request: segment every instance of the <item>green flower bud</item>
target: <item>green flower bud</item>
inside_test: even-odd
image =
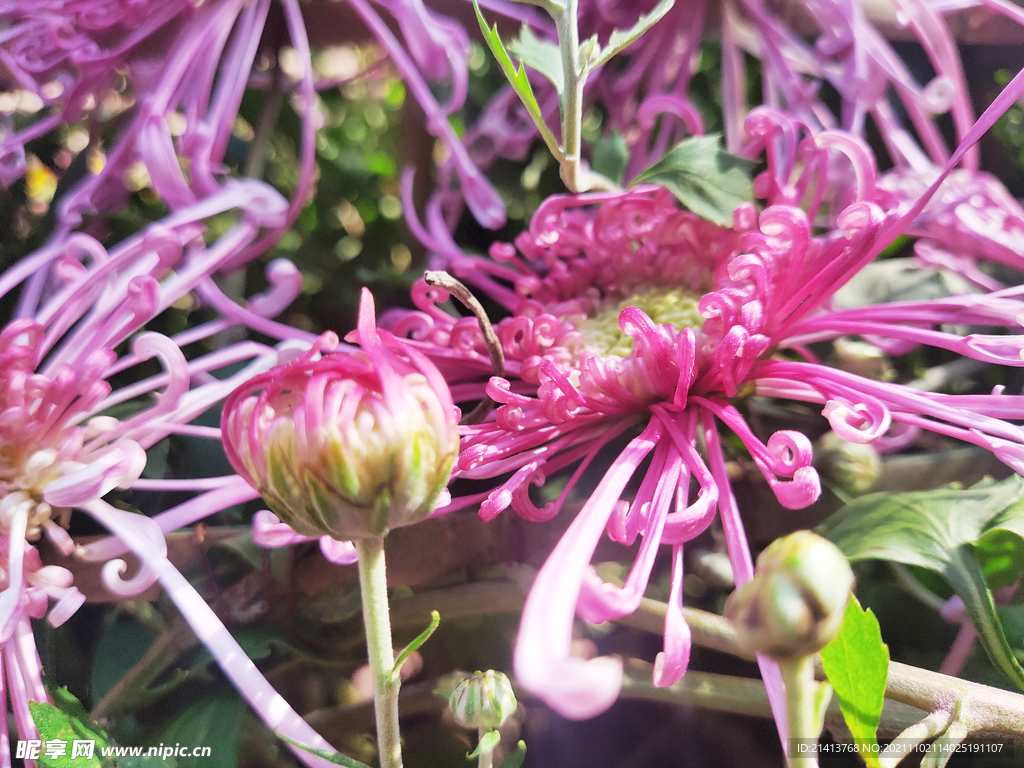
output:
[[[316,537],[327,535],[342,541],[384,536],[388,530],[418,522],[432,512],[445,492],[459,447],[456,411],[444,379],[430,361],[391,336],[376,330],[370,293],[364,289],[357,339],[365,352],[320,353],[338,346],[335,334],[325,334],[310,351],[293,362],[251,379],[226,400],[221,429],[227,454],[239,474],[260,492],[274,513],[299,534]]]
[[[449,706],[457,722],[464,727],[476,729],[498,728],[516,711],[517,703],[510,681],[505,674],[491,670],[484,672],[477,672],[460,683],[452,693],[449,699]]]
[[[821,449],[817,454],[819,466],[843,491],[855,496],[868,492],[876,483],[882,473],[882,462],[877,450],[870,444],[860,444],[847,441],[832,431],[822,437],[820,444]]]
[[[841,337],[834,340],[833,345],[835,353],[837,366],[842,369],[861,376],[881,381],[891,381],[895,376],[893,369],[883,350],[874,344],[846,337]]]
[[[752,580],[733,593],[726,602],[725,615],[734,625],[739,645],[749,652],[764,653],[778,660],[795,659],[815,653],[834,639],[839,631],[854,582],[853,573],[844,555],[834,544],[810,531],[797,531],[774,542],[760,554]]]

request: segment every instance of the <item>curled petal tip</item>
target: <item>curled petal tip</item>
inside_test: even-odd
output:
[[[603,713],[617,700],[622,685],[623,667],[621,659],[614,657],[599,657],[586,660],[570,657],[544,665],[545,669],[535,669],[517,654],[515,666],[517,678],[524,688],[535,695],[563,717],[574,720],[584,720]]]

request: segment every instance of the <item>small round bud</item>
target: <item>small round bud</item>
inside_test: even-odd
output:
[[[248,381],[227,399],[222,418],[222,433],[228,457],[237,472],[259,491],[275,514],[298,533],[309,536],[353,540],[384,536],[388,530],[417,522],[431,514],[447,484],[459,446],[456,410],[444,379],[430,361],[391,335],[376,329],[371,295],[364,288],[357,337],[364,352],[320,353],[337,346],[337,337],[326,333],[306,355]]]
[[[854,443],[842,438],[834,432],[828,432],[820,441],[820,450],[817,454],[819,466],[829,478],[839,485],[842,490],[854,496],[861,495],[869,491],[879,479],[882,471],[881,459],[876,449],[870,444]]]
[[[890,363],[883,350],[874,344],[845,337],[839,337],[833,343],[837,366],[843,370],[865,377],[881,381],[891,381],[895,376]]]
[[[734,625],[740,646],[750,652],[764,653],[778,660],[799,658],[817,652],[837,636],[854,583],[854,576],[845,556],[834,544],[810,531],[797,531],[774,542],[760,554],[752,580],[733,593],[726,602],[725,615]]]
[[[517,703],[510,681],[505,674],[491,670],[484,672],[478,672],[461,682],[452,693],[449,699],[449,706],[457,722],[464,727],[476,729],[498,728],[516,711]]]

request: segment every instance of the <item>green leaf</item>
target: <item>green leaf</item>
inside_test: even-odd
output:
[[[153,636],[137,621],[129,616],[123,614],[107,623],[99,640],[90,677],[91,689],[94,700],[98,701],[131,669],[153,643]]]
[[[1024,649],[1024,605],[997,605],[996,610],[1009,644],[1014,649]]]
[[[500,741],[500,733],[496,730],[491,730],[484,733],[479,739],[477,747],[472,753],[467,756],[467,759],[474,759],[485,753],[491,753]]]
[[[617,183],[621,183],[629,157],[629,147],[624,137],[619,131],[615,130],[612,136],[599,139],[592,144],[591,159],[591,165],[594,171],[601,174]]]
[[[1024,689],[1024,671],[1012,651],[999,618],[980,563],[973,553],[973,545],[989,531],[1016,528],[1022,524],[1024,483],[1020,476],[1014,475],[1001,483],[983,482],[968,489],[949,487],[924,492],[871,494],[848,504],[818,528],[818,532],[833,541],[850,560],[879,559],[923,567],[941,574],[962,600],[981,641],[993,664],[1020,688]]]
[[[206,697],[189,707],[176,717],[160,734],[156,741],[169,745],[181,744],[193,747],[211,746],[211,754],[206,757],[177,757],[178,768],[235,768],[238,764],[238,748],[243,726],[248,712],[247,706],[237,693],[232,692]]]
[[[474,7],[484,39],[506,77],[516,93],[523,102],[546,144],[560,162],[564,154],[554,136],[546,125],[528,79],[525,67],[521,62],[517,69],[505,50],[497,30],[497,24],[489,28],[482,14],[478,2],[474,0]]]
[[[877,619],[870,610],[864,610],[855,597],[851,597],[845,612],[839,635],[821,651],[822,666],[840,704],[844,719],[857,745],[869,745],[870,749],[861,752],[869,766],[878,765],[876,732],[881,716],[890,657],[887,646],[883,643]]]
[[[555,87],[560,97],[564,90],[564,83],[561,52],[557,44],[537,38],[530,27],[524,23],[518,37],[509,42],[509,51],[523,63],[545,76]]]
[[[633,26],[627,30],[614,30],[611,34],[608,42],[594,62],[589,65],[591,69],[598,67],[623,50],[641,36],[664,16],[674,6],[674,0],[661,0],[649,13],[643,14]]]
[[[400,675],[401,669],[408,657],[426,642],[438,627],[440,620],[440,614],[435,610],[431,610],[431,620],[427,628],[409,643],[401,652],[395,660],[392,672],[392,682],[396,682],[400,680]]]
[[[515,750],[506,755],[501,765],[501,768],[520,768],[525,758],[526,750],[526,745],[524,741],[520,740],[517,745]]]
[[[313,747],[277,733],[276,735],[281,739],[286,742],[305,751],[329,761],[334,764],[345,766],[347,768],[370,768],[369,766],[345,755],[339,752],[333,752]]]
[[[725,152],[720,145],[720,134],[710,134],[703,136],[689,137],[671,150],[658,162],[635,178],[631,186],[646,183],[659,184],[674,194],[682,204],[694,213],[714,223],[727,227],[732,226],[732,214],[740,204],[753,201],[753,186],[748,172],[753,163]]]
[[[41,754],[36,764],[44,768],[101,768],[102,764],[99,759],[100,747],[106,745],[106,741],[76,718],[71,717],[56,706],[45,702],[29,701],[29,709],[43,742]],[[81,739],[92,739],[97,742],[94,747],[94,755],[91,759],[79,756],[72,758],[73,742]],[[47,742],[64,742],[59,747],[63,754],[52,753],[52,757],[47,756]]]

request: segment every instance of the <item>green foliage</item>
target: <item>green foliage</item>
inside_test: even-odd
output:
[[[344,766],[347,768],[371,768],[365,764],[338,752],[334,752],[313,747],[291,739],[278,733],[278,737],[298,748],[329,761],[334,764]]]
[[[515,750],[506,755],[501,765],[501,768],[520,768],[525,758],[526,750],[526,745],[524,741],[520,740],[517,745]]]
[[[697,215],[722,226],[731,227],[733,213],[740,204],[754,201],[753,185],[750,176],[751,162],[729,154],[720,145],[720,134],[688,137],[667,153],[663,158],[634,179],[632,185],[649,183],[662,185],[676,196],[680,203]]]
[[[602,65],[634,42],[663,17],[674,6],[674,0],[661,0],[650,12],[641,15],[637,22],[627,30],[613,30],[609,38],[608,44],[603,48],[590,65],[591,69]]]
[[[617,183],[621,183],[629,158],[629,147],[623,135],[616,130],[610,137],[599,139],[593,143],[591,154],[591,167],[597,172]]]
[[[825,673],[839,702],[846,723],[857,744],[871,747],[864,752],[868,765],[877,765],[876,750],[877,742],[876,733],[883,706],[889,662],[888,648],[882,641],[878,622],[871,610],[864,610],[855,597],[851,597],[845,613],[840,635],[820,652]]]
[[[243,726],[249,710],[244,702],[234,691],[203,698],[176,716],[161,732],[156,740],[169,746],[178,744],[190,748],[209,745],[212,753],[206,757],[177,757],[178,768],[235,768],[238,764],[238,748]]]
[[[518,37],[509,42],[509,51],[523,63],[539,72],[552,82],[561,97],[564,90],[564,78],[560,50],[557,44],[542,40],[536,37],[530,27],[524,24]]]
[[[126,616],[117,616],[113,621],[107,622],[97,648],[91,674],[91,693],[97,700],[103,697],[142,656],[152,643],[153,639],[149,632],[137,622]]]
[[[409,643],[400,653],[396,658],[392,672],[392,681],[396,682],[400,680],[401,669],[404,664],[412,653],[416,651],[427,641],[437,628],[440,622],[440,615],[436,610],[431,612],[431,619],[428,627]]]
[[[496,730],[491,730],[484,733],[479,739],[478,744],[475,750],[466,757],[473,760],[482,754],[492,752],[500,741],[500,733]]]
[[[923,492],[871,494],[848,504],[818,528],[818,532],[832,540],[852,560],[878,559],[918,566],[941,574],[962,600],[984,647],[994,665],[1020,688],[1024,688],[1024,670],[1016,659],[1001,622],[981,563],[975,552],[975,545],[998,532],[1003,545],[1008,541],[1005,532],[1017,536],[1017,548],[1012,556],[1000,558],[1006,566],[991,566],[992,575],[1002,584],[1009,569],[1023,557],[1024,542],[1018,531],[1024,531],[1024,480],[1017,474],[1000,483],[984,481],[966,490],[953,486]],[[997,561],[987,557],[988,548],[981,547],[981,557],[990,564]]]
[[[29,705],[31,713],[43,743],[39,758],[35,763],[42,768],[155,768],[159,765],[168,768],[177,768],[178,762],[173,758],[167,760],[158,756],[127,756],[109,757],[102,754],[106,748],[116,749],[117,745],[103,729],[90,721],[87,713],[78,699],[65,688],[50,692],[55,704],[31,701]],[[75,740],[93,741],[93,757],[77,756],[73,757]],[[46,754],[46,742],[65,741],[63,754],[51,757]]]
[[[525,66],[522,61],[517,69],[505,49],[497,30],[497,24],[489,28],[483,16],[478,3],[474,0],[474,8],[485,41],[513,89],[522,101],[545,142],[556,157],[561,159],[562,152],[557,141],[545,123],[539,106],[529,81]]]
[[[29,707],[43,743],[43,750],[37,763],[44,768],[99,768],[103,765],[99,758],[101,746],[106,746],[106,739],[86,725],[86,720],[66,713],[56,706],[43,702],[31,701]],[[94,757],[90,758],[78,757],[72,758],[72,741],[84,739],[95,741]],[[45,753],[46,744],[53,741],[65,741],[64,755],[49,757]]]

